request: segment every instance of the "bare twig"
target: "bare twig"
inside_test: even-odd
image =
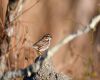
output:
[[[8,14],[10,21],[11,23],[15,18],[15,17],[19,15],[22,10],[23,4],[23,2],[26,0],[12,0],[14,1],[10,0],[9,0],[8,7],[9,16]]]
[[[36,0],[36,2],[31,6],[18,15],[15,17],[11,23],[13,23],[13,21],[14,21],[20,17],[22,15],[31,9],[38,3],[40,2],[40,0]]]
[[[71,34],[70,35],[65,37],[64,39],[59,42],[58,43],[58,44],[51,48],[48,52],[47,60],[48,59],[50,59],[55,53],[57,51],[64,45],[68,43],[74,39],[82,35],[87,33],[93,29],[95,29],[97,24],[100,22],[100,15],[96,16],[95,18],[93,18],[91,23],[85,27],[84,26],[75,33]]]
[[[6,68],[6,61],[4,56],[1,56],[0,59],[0,80],[3,75]]]
[[[22,12],[23,2],[26,0],[9,0],[7,8],[6,17],[5,25],[6,29],[5,31],[6,31],[9,37],[11,37],[13,35],[14,29],[13,29],[15,25],[14,24],[14,20],[16,17],[17,16]]]

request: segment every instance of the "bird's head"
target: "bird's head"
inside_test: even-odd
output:
[[[51,40],[52,38],[53,37],[49,34],[45,34],[47,35],[44,35],[44,39],[47,40]]]

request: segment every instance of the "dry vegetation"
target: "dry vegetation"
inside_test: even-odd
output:
[[[100,49],[100,29],[99,25],[100,17],[98,14],[100,14],[100,1],[98,0],[74,0],[76,1],[70,0],[0,0],[0,80],[10,80],[16,78],[16,79],[17,80],[32,80],[32,78],[34,78],[33,80],[69,80],[73,77],[73,80],[100,80]],[[43,55],[39,56],[37,55],[37,51],[32,48],[32,45],[40,39],[45,33],[48,33],[52,35],[53,39],[52,38],[50,49],[44,52]],[[70,77],[66,76],[69,75]],[[52,57],[52,62],[51,60]]]

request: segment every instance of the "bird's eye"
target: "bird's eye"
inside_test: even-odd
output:
[[[50,37],[50,35],[47,35],[47,37]]]
[[[49,34],[45,35],[46,38],[51,38],[53,37]]]
[[[47,36],[46,38],[45,36],[45,40],[48,40]]]

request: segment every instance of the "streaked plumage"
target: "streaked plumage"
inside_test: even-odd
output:
[[[52,38],[50,34],[47,34],[45,35],[38,41],[34,44],[33,43],[33,48],[37,50],[39,53],[39,54],[48,49],[50,45],[50,42]]]

